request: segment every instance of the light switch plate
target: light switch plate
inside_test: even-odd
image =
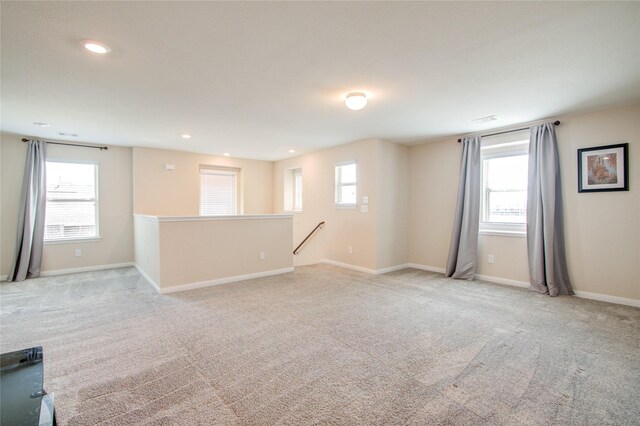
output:
[[[368,204],[369,201],[368,196],[363,196],[362,199],[362,204]]]
[[[368,211],[368,205],[361,205],[360,207],[360,211],[363,213],[367,213]]]

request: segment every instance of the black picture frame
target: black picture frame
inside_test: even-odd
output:
[[[577,153],[578,167],[578,192],[596,192],[629,191],[629,170],[628,143],[617,144],[593,147],[578,149]]]

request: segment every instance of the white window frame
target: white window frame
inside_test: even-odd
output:
[[[302,168],[298,167],[294,167],[292,168],[288,168],[284,170],[283,179],[283,211],[289,213],[302,213],[304,204],[304,200],[301,200],[301,206],[295,206],[297,192],[296,189],[296,177],[299,176],[302,178],[303,174]],[[304,194],[304,183],[302,182],[301,194]]]
[[[234,216],[241,215],[241,194],[240,189],[241,169],[239,168],[201,164],[198,171],[200,180],[199,193],[199,215],[207,217],[224,216]],[[202,184],[201,175],[203,170],[210,170],[219,172],[223,174],[235,175],[235,214],[229,215],[204,215],[202,212]]]
[[[352,209],[356,208],[358,196],[358,168],[356,160],[343,161],[345,162],[334,163],[334,206],[337,208],[341,208]],[[354,182],[337,182],[337,168],[342,166],[346,166],[348,165],[355,165],[356,169],[356,176]],[[355,198],[356,202],[352,203],[342,203],[339,199],[341,194],[340,190],[342,186],[350,186],[355,185]]]
[[[497,158],[512,157],[524,155],[528,155],[528,140],[524,140],[521,138],[515,138],[510,142],[500,143],[481,147],[481,168],[480,173],[481,177],[480,188],[481,193],[480,198],[479,235],[490,235],[520,237],[526,237],[526,223],[488,222],[483,221],[484,210],[488,207],[486,203],[487,199],[487,194],[485,193],[484,176],[484,161]]]
[[[292,183],[293,188],[292,191],[292,211],[297,212],[302,212],[303,208],[303,192],[304,194],[303,185],[303,178],[302,169],[298,168],[291,171],[293,176]],[[297,187],[297,182],[298,176],[300,179],[300,186],[299,191]],[[300,195],[300,205],[296,205],[296,201],[298,198]]]
[[[95,236],[66,238],[46,239],[42,240],[44,245],[55,244],[62,244],[78,242],[88,242],[101,240],[100,227],[100,209],[99,192],[100,194],[99,185],[99,161],[95,160],[61,159],[63,158],[46,158],[45,165],[50,162],[55,163],[82,164],[89,164],[94,165],[94,169],[95,209],[95,214],[96,232]],[[45,192],[45,205],[48,201],[47,196]],[[46,208],[45,210],[45,224],[46,222]]]

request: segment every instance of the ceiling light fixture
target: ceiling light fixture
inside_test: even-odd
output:
[[[84,40],[83,43],[84,48],[94,53],[99,54],[106,54],[110,52],[111,50],[109,47],[99,42],[92,40]]]
[[[288,152],[291,153],[295,153],[296,152],[295,149],[289,149]]]
[[[360,110],[366,106],[368,102],[366,94],[363,92],[351,92],[346,95],[345,99],[345,103],[346,107],[352,110]]]
[[[225,153],[222,155],[226,156],[230,156],[230,153]]]
[[[40,127],[50,127],[51,125],[47,123],[39,122],[34,122],[33,125]]]
[[[180,136],[184,139],[190,139],[192,136],[188,134],[183,134]]]

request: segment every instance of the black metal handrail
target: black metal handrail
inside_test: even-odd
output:
[[[315,233],[318,228],[322,227],[325,223],[326,222],[322,221],[314,228],[298,246],[294,249],[293,254],[296,255],[297,255],[299,250],[311,236]]]

